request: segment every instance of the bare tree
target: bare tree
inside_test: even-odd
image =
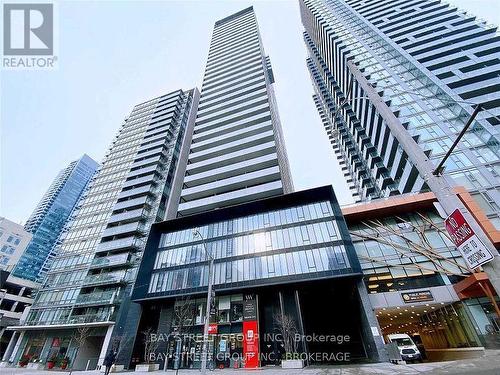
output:
[[[195,304],[188,295],[187,297],[178,298],[175,305],[174,312],[174,326],[177,334],[181,335],[186,333],[194,324],[195,314]]]
[[[174,310],[174,329],[173,336],[176,337],[176,340],[180,341],[181,358],[179,358],[182,364],[186,358],[183,353],[183,346],[185,343],[185,337],[189,332],[195,321],[196,311],[195,309],[196,307],[195,303],[191,300],[189,296],[177,298]]]
[[[154,329],[150,327],[143,331],[142,332],[143,336],[144,350],[144,359],[147,364],[154,362],[152,359],[155,355],[157,349],[159,345],[159,341],[157,337],[157,333],[153,330]]]
[[[70,364],[70,372],[69,374],[71,375],[73,370],[73,364],[77,357],[79,352],[80,348],[84,345],[88,338],[92,333],[92,329],[88,326],[84,326],[77,328],[77,329],[73,335],[72,338],[71,342],[75,342],[76,346],[76,349],[75,354],[73,359],[73,363]]]
[[[396,217],[409,232],[398,230],[389,225],[386,225],[379,220],[374,220],[362,221],[363,229],[355,231],[351,231],[351,236],[367,240],[372,240],[386,246],[390,247],[399,254],[400,259],[408,261],[399,263],[388,262],[382,257],[367,256],[358,254],[360,258],[392,268],[396,268],[413,269],[428,273],[440,272],[448,275],[465,276],[471,273],[464,265],[453,258],[447,257],[436,250],[429,241],[425,232],[431,229],[442,235],[452,242],[448,233],[437,225],[429,218],[419,212],[415,213],[420,217],[421,223],[406,221],[400,217]],[[425,257],[427,262],[431,262],[433,266],[424,266],[422,261],[416,261],[415,257]],[[410,232],[416,235],[413,239],[408,236]]]
[[[286,314],[282,313],[276,313],[273,317],[276,327],[281,336],[286,354],[292,354],[297,352],[298,343],[296,339],[298,331],[294,319],[290,316]]]

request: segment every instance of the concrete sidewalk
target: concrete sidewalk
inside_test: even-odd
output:
[[[467,374],[490,375],[500,375],[500,351],[494,350],[488,350],[484,357],[472,359],[453,361],[397,365],[386,363],[355,365],[323,366],[312,366],[298,370],[284,370],[278,367],[267,367],[253,370],[237,369],[226,369],[213,371],[214,375],[357,375],[386,374],[390,375],[409,374]],[[0,373],[3,375],[30,375],[34,374],[47,375],[69,375],[68,371],[37,371],[18,368],[1,368]],[[123,373],[142,375],[148,374],[192,375],[200,374],[200,370],[181,370],[177,373],[171,369],[166,372],[158,371],[149,373],[145,372],[121,372]],[[103,373],[96,371],[74,371],[73,374],[82,375],[98,375]]]

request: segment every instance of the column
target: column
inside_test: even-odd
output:
[[[377,360],[381,362],[385,362],[389,360],[379,324],[372,307],[366,287],[362,278],[357,281],[357,287],[359,298],[362,327],[362,335],[365,342],[366,350],[369,357],[371,359]]]
[[[2,358],[2,362],[7,362],[12,353],[16,344],[18,337],[19,333],[18,331],[14,331],[12,336],[7,347],[5,352]]]
[[[110,325],[107,329],[106,333],[101,350],[98,361],[97,366],[98,370],[103,363],[103,362],[108,350],[109,345],[111,341],[112,333],[113,333],[114,325]]]
[[[297,289],[294,291],[295,297],[295,301],[297,312],[297,319],[299,324],[298,328],[302,337],[301,341],[302,345],[303,352],[306,353],[306,358],[307,358],[308,350],[307,343],[305,339],[305,333],[301,307],[299,293]],[[309,363],[308,359],[306,359],[306,364],[309,365]]]
[[[23,330],[18,338],[13,351],[12,352],[11,356],[10,356],[8,361],[11,363],[14,362],[22,342],[25,334],[25,330],[24,332]]]

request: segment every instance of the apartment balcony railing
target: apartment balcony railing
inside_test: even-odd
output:
[[[103,252],[119,250],[134,249],[134,250],[139,249],[143,246],[143,241],[138,239],[134,236],[129,237],[100,243],[95,250],[98,252]]]
[[[96,258],[92,260],[90,267],[91,269],[102,268],[122,266],[126,266],[132,264],[130,257],[128,253],[119,254],[105,257]]]
[[[150,206],[153,204],[154,200],[151,199],[147,196],[142,196],[142,197],[131,199],[126,200],[116,203],[114,207],[113,206],[113,210],[118,210],[141,205],[144,206]]]
[[[154,193],[154,190],[151,185],[148,185],[140,187],[129,190],[122,191],[118,196],[118,199],[121,199],[133,196],[150,194]]]
[[[51,325],[55,326],[60,325],[73,324],[90,323],[103,322],[107,322],[112,320],[112,315],[111,311],[107,311],[107,312],[95,314],[75,315],[63,318],[48,320],[30,320],[25,322],[25,324],[30,326]]]
[[[114,284],[126,283],[126,274],[124,270],[123,272],[109,273],[105,273],[87,276],[84,280],[83,284],[86,286],[109,285]]]
[[[130,180],[125,181],[122,186],[122,188],[126,188],[146,183],[153,183],[158,182],[154,173],[152,173],[144,177],[135,178]]]
[[[102,232],[102,237],[109,237],[113,236],[133,233],[137,233],[142,235],[146,233],[146,227],[143,223],[139,222],[133,222],[116,226],[107,228]]]
[[[109,220],[108,223],[115,223],[119,222],[136,221],[143,220],[147,218],[145,211],[142,207],[140,208],[112,215]]]
[[[77,298],[75,305],[79,306],[100,305],[105,305],[112,304],[116,303],[118,299],[118,295],[116,290],[111,290],[113,291],[108,291],[100,292],[85,294],[80,294]]]

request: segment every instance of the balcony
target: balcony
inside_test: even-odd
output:
[[[152,173],[156,171],[157,170],[157,166],[155,165],[147,167],[143,168],[142,168],[132,171],[128,173],[127,178],[130,178],[135,176],[140,175],[151,172]]]
[[[144,195],[148,194],[153,193],[153,190],[151,185],[147,185],[145,186],[123,191],[119,194],[118,199],[121,199],[137,195]]]
[[[84,286],[108,285],[126,283],[126,271],[120,271],[113,273],[105,273],[93,275],[90,275],[85,278],[83,282]]]
[[[139,222],[131,222],[133,223],[124,224],[116,226],[106,228],[102,233],[102,237],[109,237],[119,235],[136,233],[137,234],[143,235],[147,232],[146,227],[143,223]]]
[[[137,221],[146,219],[146,213],[145,213],[143,208],[139,208],[139,209],[132,210],[124,212],[117,214],[113,214],[110,218],[108,222],[109,224],[112,223],[122,222],[133,221]]]
[[[86,323],[107,322],[111,320],[112,316],[111,311],[107,311],[105,312],[96,314],[74,315],[69,317],[61,318],[50,320],[38,320],[38,319],[26,321],[26,325],[32,326],[53,325],[77,324]]]
[[[101,305],[105,305],[117,303],[118,295],[116,290],[110,290],[112,291],[107,291],[85,294],[80,294],[77,298],[75,305],[78,306]]]
[[[155,157],[142,160],[136,161],[132,164],[131,169],[135,169],[141,167],[142,167],[159,163],[161,158],[162,158],[162,155],[156,155]]]
[[[125,266],[131,265],[130,255],[127,253],[121,253],[123,254],[114,255],[106,257],[94,258],[90,266],[90,269],[105,268]]]
[[[138,250],[143,246],[144,242],[140,240],[133,236],[129,237],[100,243],[97,247],[96,252],[104,252],[120,250],[125,250],[129,249]]]
[[[147,205],[150,206],[152,202],[151,201],[147,196],[127,200],[116,203],[114,207],[113,206],[113,210],[119,210],[131,207],[139,206],[143,206]]]
[[[122,184],[122,188],[128,188],[134,186],[148,183],[152,183],[156,182],[155,179],[155,174],[153,173],[147,175],[143,177],[135,178],[125,181],[123,185]]]

